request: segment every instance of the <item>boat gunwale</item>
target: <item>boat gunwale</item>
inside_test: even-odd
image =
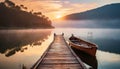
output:
[[[92,47],[85,47],[78,44],[72,43],[74,42],[69,41],[70,44],[80,47],[87,49],[94,48]]]
[[[98,48],[98,45],[92,42],[85,40],[84,40],[80,38],[74,37],[76,36],[72,36],[69,38],[69,42],[77,46],[83,47],[84,48],[88,48],[83,46],[82,46],[71,41],[70,38],[72,37],[77,38],[77,40],[80,40],[88,44],[88,43],[91,44],[90,46],[88,45],[89,46],[88,49],[93,48]],[[81,41],[79,41],[79,42],[80,42]],[[92,46],[91,47],[91,45],[92,45]]]

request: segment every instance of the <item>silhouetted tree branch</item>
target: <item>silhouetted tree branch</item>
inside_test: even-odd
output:
[[[49,18],[44,15],[40,12],[34,12],[34,14],[32,9],[30,12],[24,11],[21,9],[26,9],[28,8],[23,5],[18,6],[20,5],[15,5],[15,3],[13,3],[13,2],[9,0],[5,0],[5,1],[0,3],[0,20],[1,18],[0,23],[0,27],[7,27],[5,28],[14,27],[31,28],[53,28],[53,25],[52,27],[51,22]]]

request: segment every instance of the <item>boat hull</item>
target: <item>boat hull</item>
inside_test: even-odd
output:
[[[75,37],[74,38],[80,42],[81,43],[83,43],[89,46],[87,47],[86,47],[82,45],[79,44],[79,45],[73,42],[69,39],[70,41],[69,40],[69,45],[72,46],[72,47],[84,52],[92,56],[95,56],[96,54],[97,49],[97,45],[94,44],[83,40]],[[74,37],[72,37],[72,38],[73,38]]]
[[[90,48],[86,48],[79,46],[76,45],[70,42],[69,45],[73,47],[82,51],[93,56],[97,55],[96,54],[96,52],[97,48],[95,47]]]

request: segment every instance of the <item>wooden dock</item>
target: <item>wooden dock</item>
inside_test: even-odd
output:
[[[31,69],[86,69],[86,68],[82,62],[71,49],[66,42],[63,36],[64,35],[56,35],[55,33],[54,38],[53,42],[50,44],[50,45],[46,51],[42,56],[35,64]]]

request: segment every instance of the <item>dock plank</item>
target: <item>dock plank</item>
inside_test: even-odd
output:
[[[42,60],[41,63],[40,61],[36,68],[32,68],[35,69],[86,69],[84,65],[79,62],[78,60],[71,51],[68,46],[63,36],[61,35],[55,35],[53,43],[51,44],[46,54]]]

